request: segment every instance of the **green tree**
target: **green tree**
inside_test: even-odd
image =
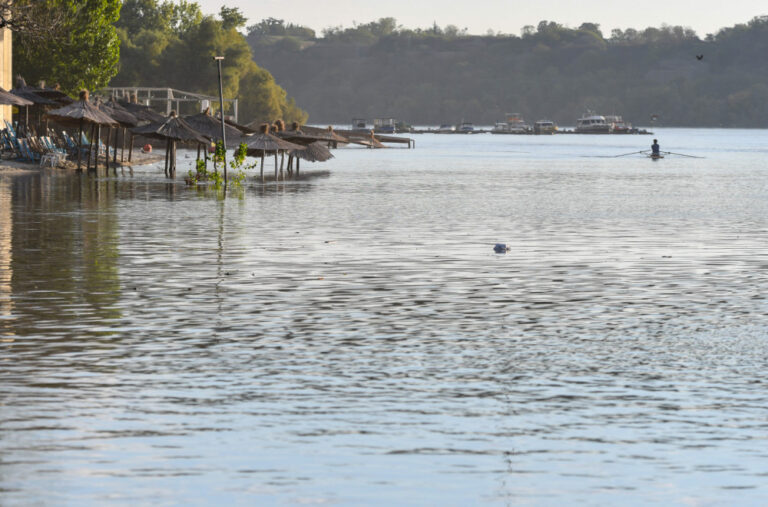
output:
[[[222,5],[219,15],[224,29],[227,30],[231,28],[237,29],[243,27],[247,23],[247,19],[237,7],[230,8]]]
[[[65,91],[75,94],[80,88],[95,89],[105,86],[117,71],[120,43],[114,24],[118,20],[120,9],[120,0],[46,0],[45,5],[49,9],[63,15],[60,35],[47,38],[31,37],[23,32],[14,32],[14,61],[15,71],[31,82],[42,80],[59,83]]]

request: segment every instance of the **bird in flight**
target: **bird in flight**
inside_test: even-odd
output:
[[[699,54],[701,55],[696,55],[697,60],[702,60],[704,56],[703,54]]]

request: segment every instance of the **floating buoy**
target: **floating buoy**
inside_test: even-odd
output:
[[[143,147],[143,151],[146,153],[151,153],[152,149],[152,148],[151,144],[145,144]]]
[[[505,253],[510,250],[510,247],[505,244],[501,243],[498,243],[494,245],[494,252],[497,253]]]

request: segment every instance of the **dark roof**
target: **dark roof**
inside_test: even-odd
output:
[[[122,101],[118,101],[119,104],[141,121],[154,122],[161,122],[166,121],[167,117],[151,108],[147,106],[140,104]]]
[[[35,104],[32,101],[16,95],[11,93],[0,87],[0,104],[5,105],[27,106]]]
[[[292,143],[268,133],[263,132],[245,138],[248,148],[249,154],[267,152],[297,150],[305,149],[301,145]]]
[[[117,121],[121,127],[129,128],[137,126],[142,122],[139,119],[116,102],[110,100],[109,102],[98,101],[96,104],[99,109]]]
[[[174,112],[163,122],[152,123],[148,125],[131,129],[132,134],[158,139],[167,139],[184,142],[195,142],[205,144],[210,143],[210,138],[197,131],[181,118],[177,117]]]
[[[324,162],[334,157],[323,141],[316,141],[306,146],[305,149],[299,150],[292,150],[289,154],[298,158],[311,162]]]
[[[117,126],[118,122],[89,102],[87,91],[82,91],[80,100],[60,108],[46,112],[46,116],[50,119],[60,123],[78,123],[82,121],[89,123],[113,126]]]
[[[210,115],[207,109],[206,111],[197,114],[185,116],[184,119],[192,128],[204,135],[212,139],[221,139],[221,131],[222,124],[220,120]],[[225,122],[226,133],[228,144],[238,144],[243,141],[242,135],[241,131]]]

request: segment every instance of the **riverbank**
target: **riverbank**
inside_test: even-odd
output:
[[[12,159],[2,159],[0,162],[0,174],[21,174],[46,170],[52,170],[77,171],[77,162],[70,160],[63,161],[58,166],[52,167],[50,165],[42,166],[37,162],[30,162]],[[115,167],[122,168],[129,168],[153,164],[162,161],[164,157],[160,154],[150,153],[144,153],[140,151],[132,153],[132,161],[125,160],[122,162],[118,161]],[[103,160],[100,159],[100,169],[104,169]],[[84,160],[81,166],[81,170],[85,170]],[[110,169],[113,168],[113,164],[110,160]]]

